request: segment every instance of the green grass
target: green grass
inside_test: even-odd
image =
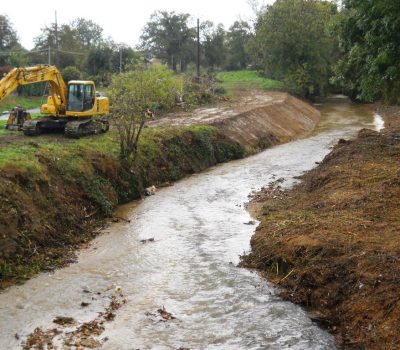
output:
[[[235,71],[219,72],[216,77],[220,81],[219,85],[226,90],[228,94],[232,94],[235,89],[274,89],[279,90],[284,88],[283,84],[279,81],[268,79],[261,76],[255,71],[244,70],[240,71]]]
[[[1,120],[0,123],[0,137],[3,136],[9,135],[10,133],[10,131],[6,130],[5,127],[7,121],[5,120]]]
[[[20,167],[26,167],[27,165],[40,167],[37,155],[53,156],[57,158],[59,163],[63,163],[70,168],[79,168],[82,159],[86,159],[91,152],[99,152],[103,154],[118,158],[119,154],[119,138],[116,132],[111,131],[105,134],[86,137],[77,140],[63,139],[61,135],[54,135],[54,140],[52,135],[45,135],[33,138],[21,137],[21,142],[17,144],[2,146],[0,154],[0,168],[10,165]],[[175,138],[180,137],[185,133],[190,132],[195,136],[204,137],[211,139],[212,135],[216,133],[216,128],[208,126],[191,126],[184,128],[147,128],[143,130],[140,140],[138,159],[140,163],[144,163],[152,161],[158,157],[162,156],[163,150],[159,148],[161,143],[169,141],[173,142]],[[9,135],[13,133],[18,134],[17,132],[11,132],[3,128],[7,121],[0,121],[0,135]]]
[[[4,111],[9,111],[13,108],[17,106],[21,106],[27,109],[31,109],[40,107],[42,101],[42,97],[32,96],[33,97],[17,96],[7,96],[5,99],[0,102],[0,113]]]

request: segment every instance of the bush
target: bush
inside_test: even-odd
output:
[[[108,92],[111,103],[111,108],[112,122],[116,127],[118,131],[120,140],[120,158],[127,160],[131,159],[135,160],[140,136],[146,121],[154,113],[162,113],[170,110],[176,103],[176,95],[179,88],[179,81],[173,76],[173,72],[164,66],[153,66],[147,70],[142,67],[136,70],[125,73],[114,75],[112,79],[112,83]]]
[[[64,79],[65,82],[67,83],[72,80],[78,80],[82,79],[82,75],[81,71],[77,68],[73,66],[67,66],[69,67],[65,67],[62,71],[62,75]]]

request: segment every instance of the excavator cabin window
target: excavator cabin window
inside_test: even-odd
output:
[[[94,90],[93,85],[81,84],[69,84],[68,89],[68,96],[67,111],[81,112],[89,110],[93,108],[94,102]]]

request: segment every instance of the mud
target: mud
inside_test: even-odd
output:
[[[399,287],[400,279],[400,209],[399,205],[400,189],[400,149],[399,108],[381,108],[378,113],[384,116],[386,128],[380,132],[362,129],[355,140],[341,139],[318,167],[302,176],[301,183],[290,190],[283,189],[277,184],[257,194],[249,208],[261,221],[256,233],[251,240],[252,252],[243,258],[243,265],[259,270],[270,280],[285,289],[281,294],[284,298],[304,306],[314,313],[314,318],[334,334],[339,348],[350,349],[400,349],[400,335],[399,331],[400,317]]]

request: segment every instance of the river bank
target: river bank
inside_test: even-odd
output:
[[[304,306],[314,314],[314,318],[326,327],[335,335],[339,348],[350,349],[400,349],[400,339],[398,328],[400,317],[399,293],[400,271],[398,262],[400,258],[400,216],[399,205],[400,185],[399,171],[400,151],[399,108],[379,108],[386,122],[386,129],[380,132],[363,129],[354,140],[341,140],[317,167],[301,177],[301,182],[290,190],[284,190],[276,183],[255,196],[248,208],[261,222],[251,240],[251,253],[243,258],[242,265],[257,269],[272,282],[284,288],[282,296],[286,299]]]
[[[303,102],[282,93],[259,92],[254,106],[244,95],[245,101],[214,108],[221,114],[213,114],[213,121],[199,121],[196,114],[207,115],[204,109],[192,112],[191,120],[188,115],[180,115],[178,120],[186,122],[181,125],[168,121],[165,125],[153,125],[145,130],[141,142],[137,165],[133,167],[120,162],[118,158],[118,137],[113,131],[105,135],[85,138],[78,141],[49,136],[28,139],[17,136],[1,136],[0,141],[3,147],[0,156],[0,262],[0,288],[23,281],[39,271],[52,270],[74,260],[76,249],[93,238],[117,205],[141,198],[145,187],[167,185],[187,175],[199,172],[215,164],[244,157],[273,145],[308,135],[314,128],[319,118],[319,112]]]
[[[155,349],[210,349],[253,350],[262,349],[335,350],[333,337],[311,320],[302,308],[279,297],[279,290],[248,269],[238,268],[239,256],[250,248],[250,239],[255,229],[254,223],[243,205],[248,199],[249,193],[276,179],[285,178],[289,185],[301,174],[310,169],[328,153],[330,148],[338,139],[351,137],[359,128],[373,126],[373,113],[363,106],[340,100],[321,107],[321,119],[316,129],[309,137],[272,147],[255,155],[216,166],[178,181],[172,186],[159,189],[154,196],[118,207],[114,215],[122,218],[119,222],[111,223],[84,249],[79,250],[77,262],[50,273],[42,273],[21,285],[13,286],[0,293],[0,328],[3,335],[0,340],[0,348],[17,349],[34,335],[50,335],[45,340],[60,348],[65,344],[71,344],[70,336],[98,319],[99,314],[104,312],[117,285],[122,290],[126,303],[116,311],[114,320],[103,324],[103,333],[93,336],[105,350]],[[77,323],[68,329],[53,322],[57,317],[72,318]],[[166,309],[175,319],[165,321],[159,311]]]

